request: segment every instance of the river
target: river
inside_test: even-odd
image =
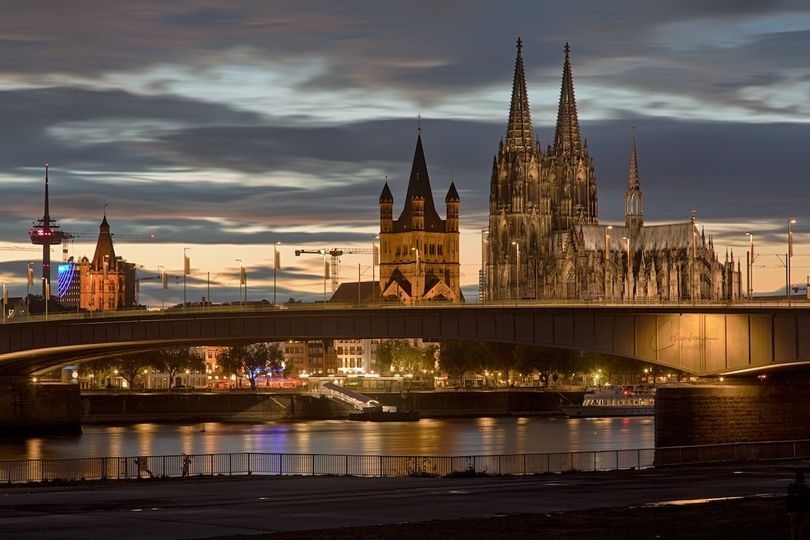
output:
[[[455,456],[542,453],[654,448],[654,419],[649,417],[602,418],[594,419],[541,416],[456,419],[423,419],[417,422],[397,422],[383,423],[336,420],[267,423],[261,424],[198,423],[181,425],[169,424],[139,424],[123,426],[85,425],[82,435],[71,437],[35,437],[16,439],[0,439],[0,459],[71,458],[254,452],[259,453],[295,453],[310,454]]]

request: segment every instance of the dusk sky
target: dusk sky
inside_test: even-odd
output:
[[[276,276],[277,299],[321,300],[323,291],[322,258],[311,255],[294,256],[294,249],[369,248],[379,228],[378,198],[387,178],[394,197],[394,216],[402,210],[419,124],[435,201],[442,217],[448,186],[454,181],[461,199],[462,280],[468,302],[477,298],[481,229],[486,226],[492,159],[506,130],[517,40],[521,37],[533,126],[545,148],[554,135],[565,42],[569,42],[581,129],[595,160],[601,224],[624,224],[623,201],[634,125],[647,224],[689,220],[692,210],[722,259],[733,251],[745,274],[746,232],[753,232],[757,257],[754,266],[754,292],[784,290],[788,218],[795,218],[792,282],[804,284],[810,271],[810,5],[802,1],[524,1],[394,2],[364,1],[23,1],[3,0],[0,38],[0,280],[14,297],[26,294],[25,267],[34,260],[38,283],[41,254],[30,245],[26,232],[43,213],[44,162],[50,163],[50,213],[66,232],[81,233],[68,245],[71,257],[92,256],[105,205],[118,256],[139,265],[138,278],[155,277],[161,265],[173,276],[182,276],[184,248],[191,259],[188,300],[206,296],[209,276],[213,302],[237,300],[239,265],[247,268],[249,300],[273,299],[273,244],[281,241],[281,267]],[[371,255],[343,255],[340,282],[371,280]],[[164,300],[157,280],[144,280],[140,289],[141,302],[153,306]],[[182,277],[170,280],[166,304],[183,301]],[[53,266],[62,259],[61,247],[52,248]]]

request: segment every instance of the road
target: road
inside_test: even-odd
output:
[[[793,474],[789,464],[764,467],[669,469],[510,477],[436,478],[279,477],[160,479],[67,486],[10,486],[0,489],[0,536],[5,539],[59,538],[63,540],[109,538],[141,540],[207,538],[231,535],[305,530],[524,513],[543,513],[609,507],[622,507],[690,500],[736,497],[773,496],[784,494]]]

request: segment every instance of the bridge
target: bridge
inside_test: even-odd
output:
[[[737,306],[715,305],[571,304],[569,305],[535,303],[494,305],[352,306],[325,304],[304,304],[281,309],[270,306],[212,306],[183,310],[116,312],[102,315],[78,313],[0,324],[0,378],[34,375],[68,363],[77,363],[105,356],[172,346],[215,345],[295,339],[422,338],[428,340],[490,341],[564,348],[603,353],[632,358],[702,376],[710,376],[793,368],[810,363],[810,307],[748,304]]]

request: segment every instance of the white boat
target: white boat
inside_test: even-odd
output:
[[[561,411],[569,417],[612,417],[635,416],[654,416],[655,389],[638,390],[631,387],[623,387],[614,389],[598,391],[585,394],[581,405],[567,404],[560,406]]]

